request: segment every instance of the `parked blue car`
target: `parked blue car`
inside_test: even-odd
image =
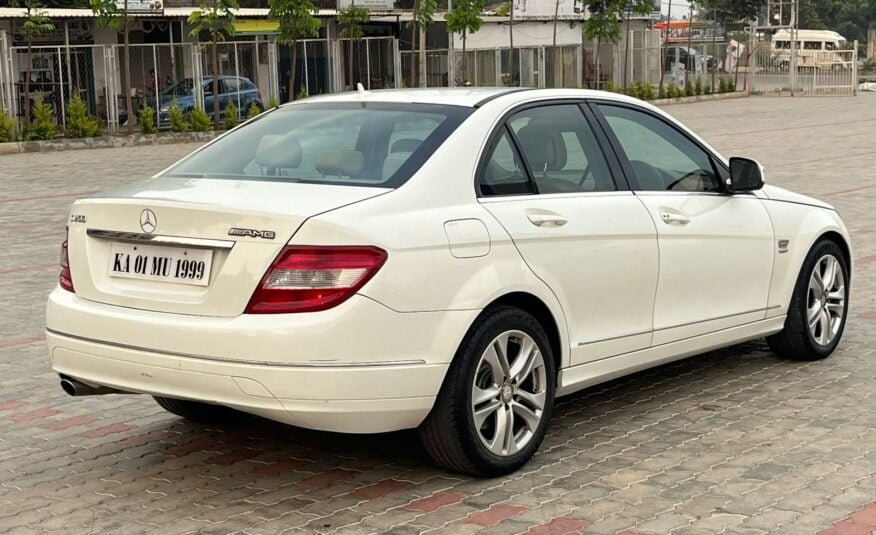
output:
[[[246,117],[249,108],[254,102],[260,109],[264,109],[261,92],[252,81],[245,77],[227,76],[218,76],[220,115],[229,102],[233,102],[238,108],[240,118]],[[145,103],[158,111],[157,127],[165,127],[169,125],[168,111],[174,100],[178,103],[183,112],[187,113],[193,110],[196,104],[193,78],[185,78],[170,86],[159,95],[157,107],[155,97],[147,98]],[[203,77],[204,110],[212,119],[213,113],[213,76]],[[123,110],[120,114],[120,124],[125,124],[127,117]]]

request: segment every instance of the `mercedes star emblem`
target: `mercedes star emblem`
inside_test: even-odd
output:
[[[154,212],[150,209],[146,209],[142,211],[140,218],[140,225],[142,230],[147,233],[151,233],[154,232],[157,226],[157,218]]]

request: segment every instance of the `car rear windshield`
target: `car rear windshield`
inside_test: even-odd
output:
[[[301,103],[277,109],[226,135],[166,171],[164,176],[317,183],[378,187],[398,187],[411,177],[416,171],[474,109],[458,106],[420,104],[354,103]]]

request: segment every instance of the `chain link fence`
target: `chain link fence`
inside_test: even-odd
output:
[[[290,47],[280,46],[273,40],[236,41],[217,43],[215,67],[211,43],[156,44],[131,44],[128,49],[129,65],[125,64],[124,45],[48,46],[23,47],[11,45],[11,36],[0,31],[0,102],[6,114],[22,119],[38,100],[50,105],[53,121],[63,129],[67,126],[67,108],[71,98],[78,95],[86,102],[89,113],[100,120],[105,130],[115,131],[138,119],[140,109],[152,107],[157,127],[169,126],[168,108],[175,101],[185,113],[199,107],[212,117],[217,100],[221,114],[232,103],[238,110],[239,119],[245,117],[252,105],[262,109],[270,104],[288,101],[293,97],[341,91],[361,82],[366,89],[379,89],[400,86],[400,60],[397,41],[392,37],[366,38],[358,40],[304,40],[297,43],[296,77],[291,84],[292,53]],[[126,87],[130,88],[133,117],[128,117]],[[352,67],[352,83],[348,78]]]

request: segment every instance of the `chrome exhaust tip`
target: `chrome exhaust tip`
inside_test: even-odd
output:
[[[100,395],[119,393],[126,393],[115,389],[103,386],[91,386],[69,377],[61,376],[60,385],[63,391],[69,395],[75,397],[83,396]]]

